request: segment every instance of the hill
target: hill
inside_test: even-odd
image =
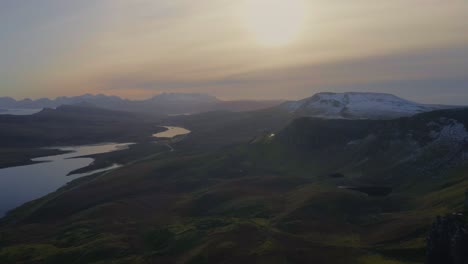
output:
[[[158,129],[155,123],[155,118],[139,114],[95,108],[74,106],[61,106],[56,109],[45,109],[38,113],[33,115],[22,116],[0,115],[0,147],[35,147],[88,144],[106,142],[129,142],[149,137]]]
[[[392,120],[328,120],[313,118],[299,118],[276,133],[261,133],[253,140],[214,150],[197,152],[180,149],[184,141],[174,145],[177,151],[129,165],[112,172],[80,179],[50,195],[25,205],[10,213],[0,225],[0,260],[4,263],[61,263],[73,260],[88,263],[97,263],[111,260],[117,263],[409,263],[424,262],[425,239],[435,216],[463,209],[464,193],[468,186],[467,141],[468,109],[438,111]]]

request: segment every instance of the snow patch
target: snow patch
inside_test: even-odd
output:
[[[439,126],[437,131],[432,130],[430,133],[430,137],[434,139],[435,141],[444,142],[459,142],[468,141],[468,132],[465,126],[461,123],[455,120],[450,120],[444,119],[443,121],[445,124]]]
[[[378,93],[320,93],[308,98],[298,101],[286,103],[282,106],[289,112],[308,116],[331,119],[385,119],[403,117],[438,109],[433,106],[425,105],[406,100],[390,94]]]

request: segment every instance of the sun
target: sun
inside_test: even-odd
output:
[[[259,44],[270,46],[282,46],[290,43],[297,39],[305,26],[306,10],[305,12],[306,6],[304,0],[246,0],[245,5],[245,22],[249,31],[257,41]]]

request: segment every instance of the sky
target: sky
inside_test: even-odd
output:
[[[10,96],[18,99],[80,95],[86,93],[100,93],[136,99],[146,98],[164,92],[208,93],[224,99],[297,99],[307,97],[317,92],[344,92],[348,91],[392,93],[418,102],[453,104],[468,104],[468,0],[394,0],[390,1],[370,0],[175,0],[0,0],[0,96]]]

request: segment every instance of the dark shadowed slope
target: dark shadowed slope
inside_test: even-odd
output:
[[[144,115],[95,108],[74,106],[62,106],[56,109],[46,109],[36,114],[29,116],[0,116],[0,146],[5,147],[17,147],[21,146],[32,147],[42,146],[90,144],[90,143],[109,142],[113,141],[117,142],[141,140],[152,135],[156,130],[155,121],[158,119],[150,118]]]
[[[206,153],[190,154],[181,150],[133,164],[110,173],[81,179],[55,193],[17,209],[4,219],[0,229],[0,260],[4,263],[61,263],[78,259],[84,263],[98,263],[112,260],[116,263],[369,263],[422,263],[424,259],[425,238],[436,215],[461,210],[464,194],[468,187],[467,140],[468,110],[451,110],[434,112],[396,120],[384,121],[298,119],[277,134],[261,134],[253,141]],[[358,190],[382,190],[386,192],[376,196]],[[339,172],[343,177],[329,177]]]

